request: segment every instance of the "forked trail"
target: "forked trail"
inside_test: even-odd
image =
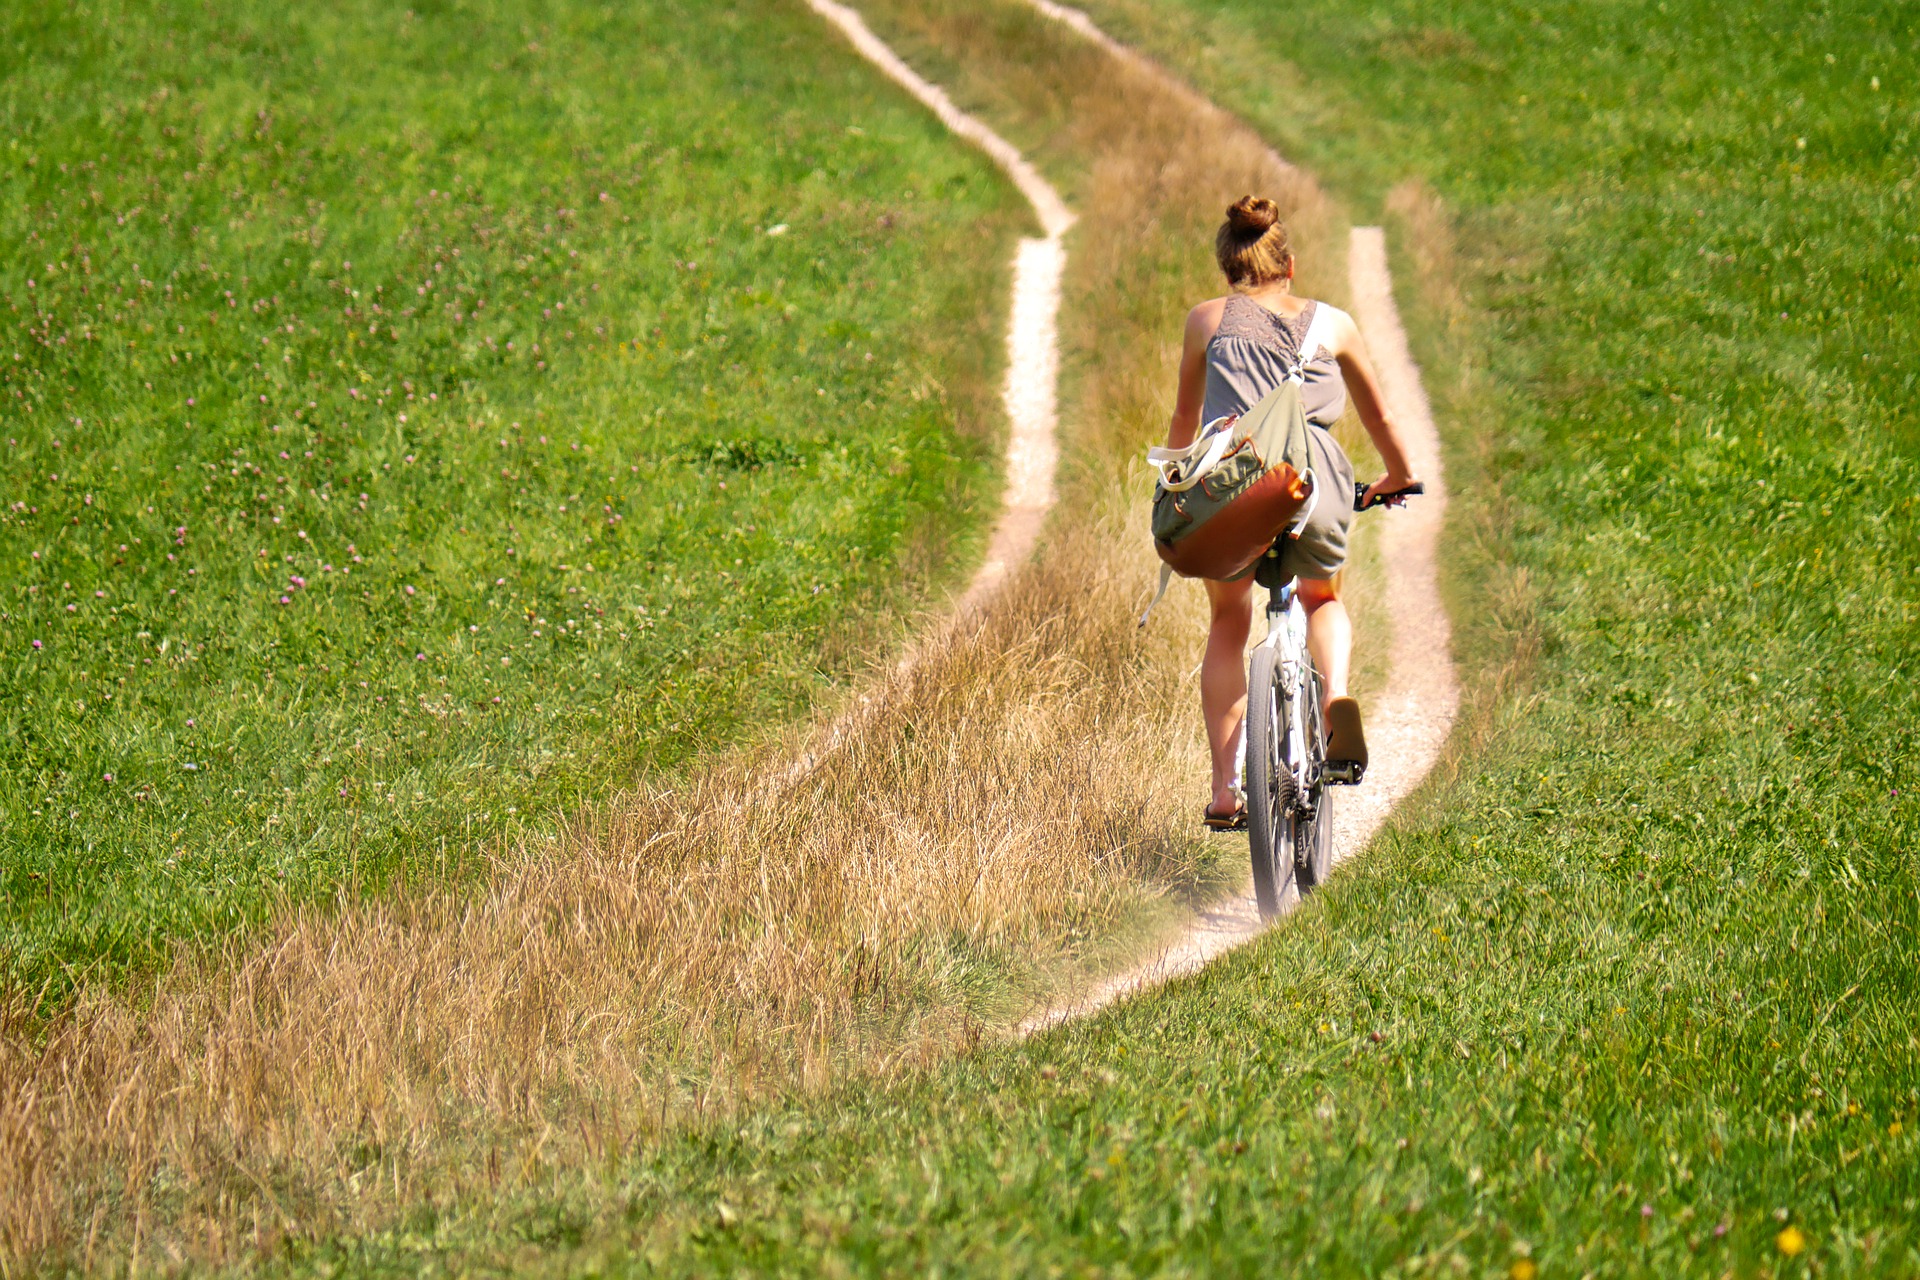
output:
[[[1018,246],[1004,398],[1011,426],[1003,510],[982,564],[953,608],[831,724],[797,727],[798,754],[776,741],[747,745],[670,780],[648,779],[504,858],[486,879],[411,883],[334,903],[290,903],[268,923],[182,956],[134,992],[88,982],[50,1024],[0,1000],[0,1275],[100,1248],[234,1260],[286,1232],[320,1239],[451,1197],[491,1203],[498,1170],[470,1159],[484,1141],[520,1167],[588,1167],[637,1140],[780,1091],[912,1066],[977,1035],[967,958],[990,953],[1016,971],[1055,972],[1074,929],[1119,918],[1157,884],[1192,873],[1191,844],[1171,817],[1196,762],[1179,646],[1133,626],[1146,564],[1121,544],[1138,525],[1098,474],[1033,555],[1058,490],[1059,317],[1072,211],[1016,149],[907,67],[835,0],[810,0],[857,48],[1006,170],[1034,205],[1043,234]],[[1092,287],[1154,304],[1134,316],[1119,308],[1088,335],[1083,429],[1101,467],[1140,444],[1120,426],[1154,416],[1159,315],[1203,276],[1173,290],[1180,262],[1154,255],[1163,221],[1191,245],[1211,230],[1189,193],[1248,183],[1292,191],[1304,216],[1332,223],[1331,207],[1305,175],[1285,170],[1240,124],[1108,41],[1070,10],[1043,5],[1064,49],[1118,62],[1099,75],[1043,49],[1030,67],[1064,91],[1066,136],[1088,157],[1087,202],[1122,216],[1087,220],[1071,241]],[[1434,542],[1444,512],[1432,424],[1392,312],[1379,233],[1357,233],[1353,300],[1432,497],[1378,521],[1395,617],[1388,688],[1370,717],[1377,762],[1365,788],[1343,798],[1342,847],[1356,850],[1435,758],[1455,702],[1446,623],[1435,592]],[[1258,929],[1250,903],[1225,904],[1154,959],[1037,1021],[1058,1020],[1200,964]],[[955,5],[918,15],[940,40],[997,39]],[[286,1177],[307,1191],[299,1221],[274,1193]]]
[[[1420,784],[1439,755],[1458,707],[1458,685],[1450,647],[1450,625],[1439,596],[1436,551],[1447,503],[1437,429],[1394,302],[1383,229],[1359,226],[1350,233],[1349,266],[1353,313],[1367,338],[1386,396],[1428,496],[1383,520],[1380,548],[1393,615],[1387,686],[1368,714],[1369,739],[1374,765],[1363,787],[1342,792],[1336,810],[1336,856],[1349,857],[1368,842],[1397,802]],[[1045,239],[1023,241],[1016,262],[1005,401],[1011,425],[1004,510],[984,561],[961,598],[959,614],[988,603],[1008,573],[1031,550],[1054,496],[1060,282],[1065,263],[1064,235],[1075,219],[1062,199],[1017,149],[983,123],[958,109],[944,91],[916,73],[873,33],[855,11],[832,0],[808,0],[813,9],[842,30],[856,49],[926,105],[954,132],[984,150],[1027,196],[1047,234]],[[1023,1023],[1023,1033],[1090,1012],[1130,993],[1196,970],[1263,927],[1251,892],[1219,901],[1148,960]],[[1112,56],[1158,79],[1177,98],[1225,123],[1225,113],[1149,60],[1105,33],[1082,11],[1047,0],[1029,0],[1037,12],[1076,31]]]

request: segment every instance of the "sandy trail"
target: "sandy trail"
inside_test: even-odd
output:
[[[945,792],[905,787],[935,810],[886,825],[839,799],[872,778],[925,780],[937,754],[858,737],[861,753],[802,804],[770,807],[730,765],[693,774],[681,790],[645,788],[521,857],[490,884],[411,887],[334,912],[323,903],[287,910],[268,934],[190,957],[137,992],[89,982],[76,994],[71,1017],[0,1040],[0,1265],[16,1253],[131,1239],[134,1260],[182,1248],[243,1261],[265,1232],[325,1230],[333,1212],[357,1216],[491,1185],[459,1162],[472,1134],[493,1133],[537,1163],[553,1150],[613,1151],[651,1129],[835,1069],[834,1040],[863,1035],[861,996],[841,990],[851,947],[912,937],[916,922],[962,923],[985,867],[1009,879],[1002,893],[1050,893],[1041,842],[1060,809],[1038,822],[991,770]],[[901,664],[927,675],[961,628],[1044,616],[1003,589],[1031,555],[1057,496],[1058,316],[1071,210],[1013,147],[904,65],[836,0],[809,0],[863,54],[1003,167],[1032,203],[1044,234],[1017,247],[1004,398],[1010,425],[1004,505],[981,565],[950,609],[905,650]],[[1389,690],[1372,722],[1379,760],[1363,808],[1349,804],[1342,846],[1356,850],[1436,754],[1454,698],[1444,619],[1434,592],[1433,543],[1443,513],[1431,423],[1392,315],[1378,233],[1361,233],[1355,258],[1357,308],[1436,497],[1386,522],[1397,628]],[[1258,929],[1251,910],[1228,903],[1155,958],[1055,1013],[1055,1021],[1197,966]],[[288,1217],[271,1191],[180,1197],[179,1187],[221,1188],[254,1169],[289,1171],[302,1185],[302,1223]],[[358,1151],[364,1134],[394,1145],[391,1195],[363,1201]],[[1053,692],[1073,679],[1044,672],[1029,685],[1082,745],[1101,719]],[[839,723],[852,726],[904,705],[881,681]],[[915,875],[894,920],[852,917]],[[766,770],[789,778],[834,747],[818,732],[812,751]],[[1085,774],[1023,763],[1005,774],[1076,782]],[[1095,815],[1139,781],[1076,796]],[[1072,876],[1100,874],[1085,842],[1061,863]],[[955,1041],[959,1031],[928,1019],[927,1050]],[[809,871],[850,859],[844,880]],[[528,1119],[539,1113],[557,1118],[535,1138]],[[1130,633],[1125,608],[1101,618]]]
[[[1437,547],[1447,505],[1438,431],[1394,301],[1383,229],[1363,226],[1350,233],[1349,266],[1353,313],[1368,343],[1389,408],[1400,428],[1414,469],[1426,482],[1427,496],[1402,510],[1382,512],[1381,552],[1394,613],[1387,688],[1367,713],[1369,748],[1374,762],[1364,786],[1341,790],[1335,809],[1335,856],[1341,861],[1363,850],[1395,805],[1427,777],[1449,733],[1460,700],[1449,623],[1438,592]],[[1214,903],[1152,957],[1025,1021],[1022,1034],[1093,1012],[1119,999],[1199,969],[1264,928],[1251,891]],[[1139,52],[1114,39],[1080,10],[1048,0],[1028,0],[1039,13],[1072,29],[1115,57],[1149,73],[1205,114],[1225,116],[1221,109]]]
[[[1335,809],[1336,857],[1343,860],[1364,848],[1397,802],[1421,783],[1438,757],[1458,707],[1458,684],[1451,655],[1449,622],[1439,597],[1436,551],[1447,503],[1437,428],[1394,303],[1383,230],[1366,226],[1352,230],[1349,253],[1353,313],[1368,342],[1388,403],[1428,495],[1404,509],[1382,513],[1381,549],[1394,616],[1387,687],[1366,716],[1372,767],[1364,786],[1341,790]],[[1017,253],[1004,401],[1011,422],[1004,507],[984,560],[960,598],[952,619],[988,604],[1011,570],[1031,552],[1055,496],[1058,354],[1057,323],[1065,250],[1062,238],[1075,219],[1063,200],[1017,149],[979,120],[959,110],[943,90],[917,74],[872,32],[856,12],[832,0],[808,0],[811,7],[843,32],[853,47],[932,110],[955,134],[977,145],[1004,170],[1033,205],[1046,236],[1022,241]],[[1022,1034],[1092,1012],[1118,999],[1198,969],[1264,928],[1250,891],[1214,904],[1149,959],[1020,1024]],[[1136,51],[1108,36],[1084,12],[1047,0],[1028,0],[1043,15],[1068,26],[1115,57],[1148,71],[1199,111],[1229,123],[1226,113]],[[806,769],[819,758],[812,753],[797,766]],[[826,751],[843,735],[829,731]],[[914,662],[917,645],[901,661]]]

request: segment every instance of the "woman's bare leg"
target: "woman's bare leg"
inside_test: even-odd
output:
[[[1350,619],[1339,597],[1339,578],[1329,580],[1299,579],[1298,597],[1307,616],[1309,649],[1315,664],[1323,675],[1325,703],[1347,695],[1352,632]]]
[[[1213,797],[1210,806],[1214,813],[1231,813],[1236,807],[1234,790],[1247,695],[1245,650],[1252,622],[1252,577],[1233,582],[1205,582],[1213,612],[1201,673],[1201,698],[1211,757]]]

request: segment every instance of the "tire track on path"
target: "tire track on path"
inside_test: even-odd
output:
[[[1357,226],[1350,234],[1349,265],[1353,313],[1367,339],[1389,407],[1400,428],[1413,465],[1427,484],[1426,498],[1387,515],[1380,536],[1393,619],[1387,686],[1367,716],[1370,751],[1375,761],[1364,786],[1342,791],[1335,809],[1336,857],[1344,862],[1368,843],[1397,803],[1422,783],[1440,754],[1458,708],[1459,688],[1451,651],[1451,628],[1439,595],[1436,548],[1448,504],[1438,432],[1394,302],[1383,229]],[[1032,204],[1047,235],[1021,241],[1016,259],[1004,402],[1011,423],[1004,508],[983,562],[959,600],[953,619],[988,603],[1015,566],[1031,552],[1055,496],[1058,354],[1057,320],[1066,255],[1062,238],[1075,219],[1063,200],[1017,149],[976,118],[958,109],[944,90],[920,76],[874,34],[857,12],[832,0],[807,0],[812,9],[840,29],[855,49],[924,104],[956,134],[979,147],[1006,172]],[[1110,1003],[1200,968],[1264,928],[1250,891],[1218,902],[1145,961],[1020,1024],[1021,1035],[1093,1012]],[[1178,98],[1225,129],[1245,126],[1157,63],[1105,33],[1085,12],[1048,0],[1027,0],[1039,14],[1067,26],[1115,57],[1155,77]],[[1269,160],[1282,170],[1291,166],[1269,149]],[[918,645],[902,661],[911,666]]]

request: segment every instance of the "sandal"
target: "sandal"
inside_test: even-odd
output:
[[[1228,813],[1218,813],[1209,806],[1203,809],[1203,823],[1210,830],[1216,832],[1232,832],[1245,830],[1247,826],[1247,811],[1244,802],[1236,799],[1234,810]]]

